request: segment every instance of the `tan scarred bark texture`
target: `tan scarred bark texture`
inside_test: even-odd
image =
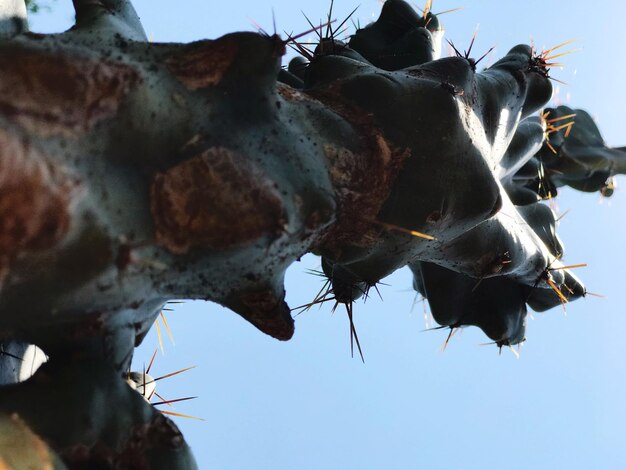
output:
[[[61,240],[70,228],[72,206],[80,185],[78,179],[66,169],[61,167],[23,140],[3,130],[0,130],[0,280],[5,275],[10,263],[23,252],[51,248]]]
[[[263,235],[274,235],[281,231],[286,222],[280,196],[268,178],[248,160],[235,152],[224,148],[211,148],[199,155],[177,165],[162,173],[155,175],[151,191],[151,206],[155,227],[157,242],[175,253],[183,253],[193,247],[208,247],[218,249],[229,248],[253,241]]]
[[[68,57],[66,55],[4,47],[0,51],[0,113],[14,120],[31,132],[42,137],[59,136],[70,138],[90,129],[98,122],[115,115],[125,95],[140,82],[140,76],[135,69],[126,65],[110,61],[98,61],[86,58]]]

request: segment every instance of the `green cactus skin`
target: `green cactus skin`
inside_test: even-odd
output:
[[[563,253],[552,211],[538,202],[559,185],[610,193],[606,178],[622,171],[624,149],[607,149],[590,117],[581,111],[568,138],[556,132],[548,137],[559,158],[546,153],[545,122],[537,115],[553,93],[544,60],[527,46],[519,44],[488,69],[478,72],[471,56],[439,58],[443,31],[433,13],[418,16],[404,0],[387,0],[377,21],[357,31],[347,45],[331,37],[323,39],[308,62],[298,57],[280,69],[287,41],[275,36],[239,32],[189,44],[150,44],[130,2],[125,0],[74,0],[77,24],[62,35],[27,34],[22,3],[0,16],[0,109],[0,221],[11,221],[0,225],[0,339],[10,351],[22,344],[38,344],[52,359],[28,382],[0,387],[0,411],[18,415],[54,449],[69,466],[127,465],[133,468],[195,468],[192,455],[174,426],[127,385],[123,377],[134,354],[166,301],[181,298],[212,300],[233,310],[262,331],[282,341],[292,338],[294,325],[283,287],[284,272],[293,261],[310,252],[320,255],[336,301],[350,305],[384,277],[407,264],[415,275],[415,288],[429,299],[436,321],[452,328],[476,324],[500,347],[524,341],[527,306],[541,311],[561,304],[555,286],[569,301],[585,295],[584,285],[559,261]],[[0,354],[0,380],[15,383],[15,356]],[[59,412],[76,419],[62,433]],[[430,240],[409,235],[407,230],[426,233]],[[552,115],[564,116],[572,110],[559,107]],[[536,181],[542,167],[547,175]],[[116,416],[101,412],[116,409]]]

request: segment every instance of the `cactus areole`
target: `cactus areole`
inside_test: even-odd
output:
[[[584,284],[560,262],[563,253],[554,212],[541,201],[555,195],[559,185],[611,195],[613,175],[624,171],[624,150],[607,148],[589,114],[566,108],[544,109],[552,94],[547,54],[519,44],[484,71],[469,53],[440,58],[443,29],[430,10],[418,15],[404,0],[386,0],[378,20],[355,32],[347,44],[335,39],[332,27],[321,29],[318,47],[308,50],[294,38],[243,32],[187,44],[150,44],[129,0],[74,0],[77,24],[63,34],[44,35],[27,32],[24,3],[10,0],[0,7],[0,342],[0,421],[28,437],[50,468],[195,468],[194,460],[177,427],[146,402],[125,380],[131,357],[167,301],[174,299],[207,299],[228,307],[266,334],[283,341],[293,337],[294,323],[282,283],[289,264],[310,252],[321,256],[330,296],[349,306],[386,276],[406,265],[414,272],[414,288],[427,298],[437,323],[450,328],[477,325],[500,347],[524,342],[527,307],[542,311],[586,295]],[[24,344],[38,344],[51,359],[30,379],[19,384],[15,370]],[[303,53],[283,69],[280,64],[288,45]],[[563,125],[575,112],[577,126]]]

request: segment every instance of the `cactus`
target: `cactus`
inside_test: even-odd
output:
[[[567,108],[542,111],[552,94],[547,55],[520,44],[482,72],[470,51],[440,59],[442,32],[438,18],[427,9],[420,16],[403,0],[387,0],[377,21],[357,31],[347,43],[337,40],[332,22],[319,31],[319,46],[309,51],[295,37],[240,32],[189,44],[150,44],[129,0],[75,1],[76,25],[59,36],[25,33],[24,5],[19,2],[0,24],[0,339],[7,345],[0,356],[0,410],[10,417],[16,414],[72,468],[196,468],[192,455],[176,427],[125,381],[135,347],[140,344],[166,302],[177,298],[207,299],[228,307],[268,335],[283,341],[293,337],[294,324],[283,286],[285,269],[309,251],[320,256],[330,290],[317,298],[345,304],[352,323],[352,303],[391,272],[408,265],[415,275],[415,288],[429,299],[436,320],[445,327],[478,326],[500,347],[524,341],[526,309],[545,310],[587,294],[582,282],[560,261],[563,253],[553,212],[540,202],[562,185],[610,193],[609,178],[622,171],[623,149],[607,149],[589,115],[576,110],[576,125],[558,129],[553,119],[575,113]],[[29,343],[41,347],[51,359],[31,379],[17,384],[16,352]],[[305,55],[280,68],[287,45]],[[57,422],[72,423],[60,431]]]

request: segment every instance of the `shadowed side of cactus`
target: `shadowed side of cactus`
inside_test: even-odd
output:
[[[514,178],[525,185],[525,189],[533,191],[541,198],[556,197],[558,187],[568,186],[580,191],[589,192],[599,192],[605,197],[611,197],[615,188],[615,175],[626,173],[626,150],[622,148],[612,148],[606,145],[594,120],[585,110],[571,108],[567,106],[560,106],[556,108],[546,108],[543,114],[543,121],[548,123],[545,143],[532,159]]]

